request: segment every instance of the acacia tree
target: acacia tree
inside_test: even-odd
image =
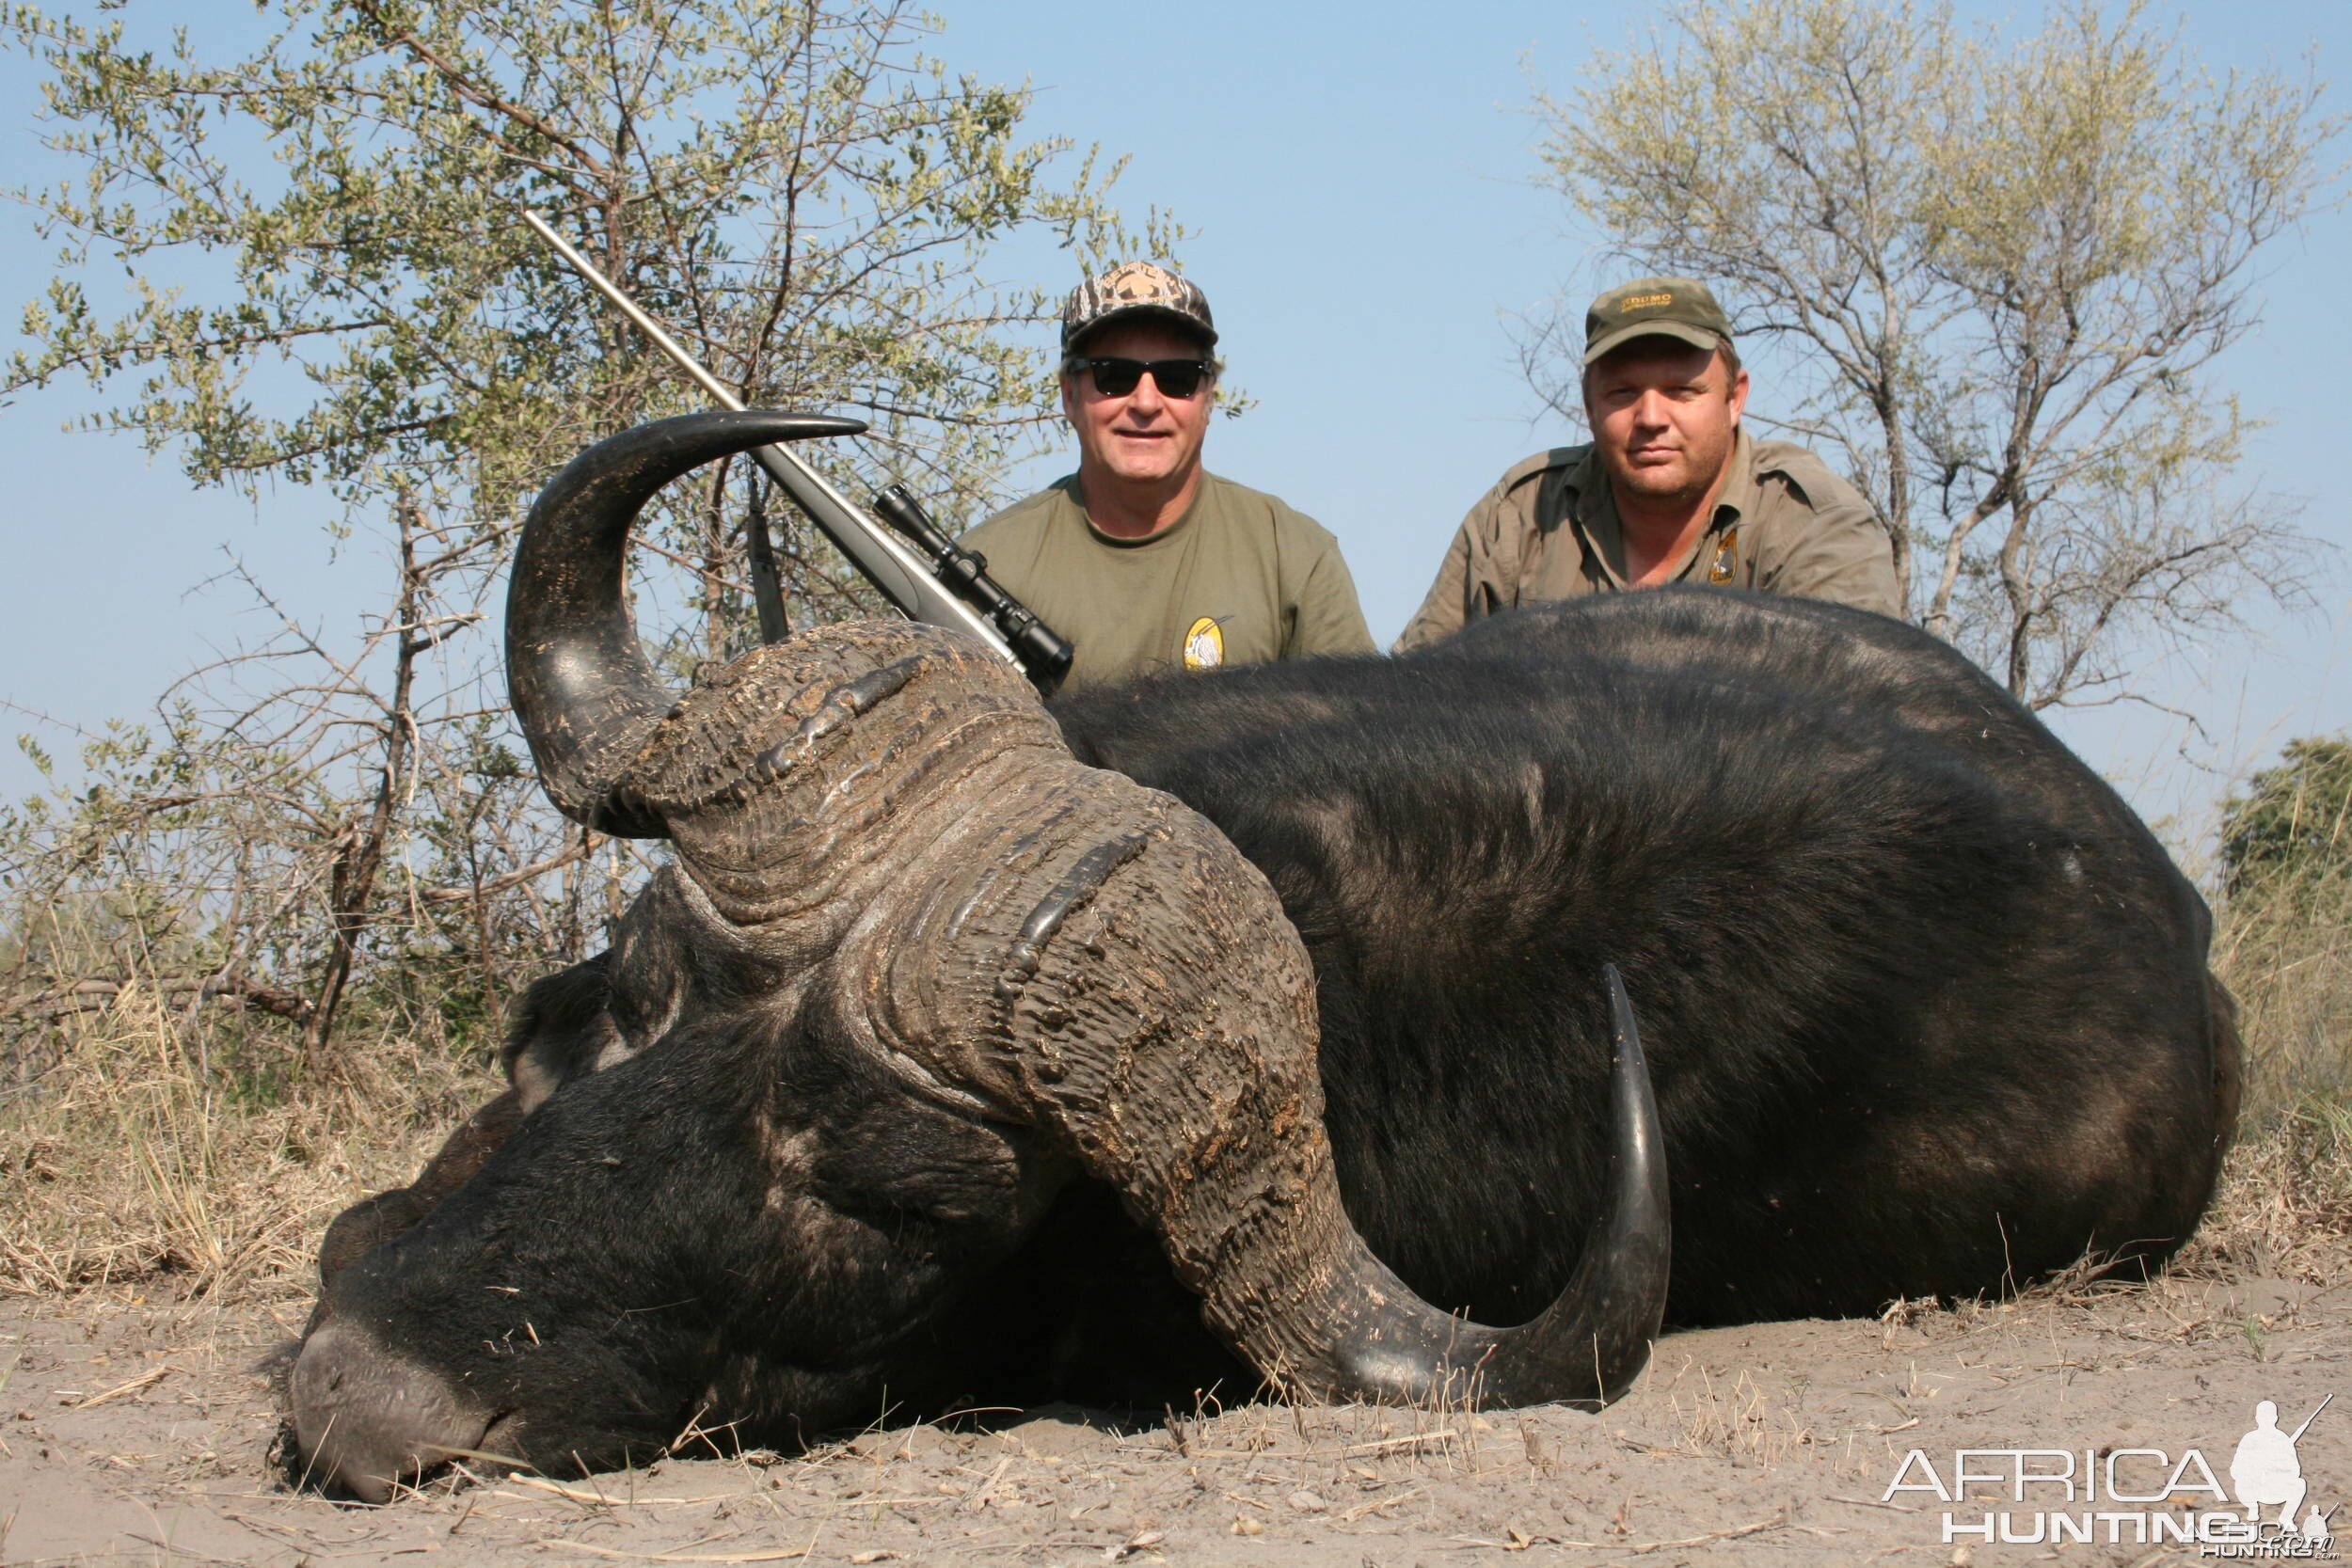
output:
[[[1796,349],[1796,383],[1766,389],[1786,428],[1833,448],[1890,521],[1907,601],[1928,628],[1963,645],[2033,706],[2127,697],[2128,651],[2144,638],[2195,637],[2236,625],[2235,605],[2249,590],[2294,601],[2292,509],[2232,486],[2249,420],[2201,373],[2255,325],[2253,260],[2265,243],[2297,223],[2328,178],[2319,154],[2342,122],[2321,111],[2317,85],[2267,72],[2212,80],[2134,4],[2111,20],[2090,2],[2062,8],[2029,40],[1961,30],[1947,6],[1865,0],[1687,1],[1627,52],[1597,55],[1582,86],[1562,98],[1537,93],[1548,180],[1610,239],[1612,261],[1720,279],[1739,328]],[[1569,321],[1541,323],[1524,345],[1532,375],[1558,405]]]
[[[286,635],[210,673],[160,736],[118,738],[96,759],[122,786],[16,817],[8,865],[56,909],[101,862],[70,847],[171,823],[183,849],[204,836],[191,812],[278,812],[237,832],[272,851],[205,867],[172,987],[227,966],[246,992],[289,995],[316,1066],[366,948],[475,958],[495,986],[501,942],[571,951],[583,938],[540,923],[581,909],[595,842],[539,813],[496,700],[492,595],[524,503],[554,467],[593,438],[697,399],[527,232],[517,210],[544,213],[757,404],[856,412],[874,427],[860,446],[809,454],[844,483],[904,477],[955,522],[992,500],[999,475],[1044,436],[1050,369],[1017,330],[1048,315],[1062,277],[999,283],[990,259],[1015,235],[1070,251],[1069,275],[1130,242],[1104,196],[1115,166],[1018,133],[1028,95],[954,74],[922,52],[930,23],[890,0],[265,0],[268,37],[224,58],[214,40],[183,28],[158,41],[146,12],[101,3],[94,23],[9,7],[0,35],[41,67],[51,145],[72,177],[17,196],[65,246],[0,396],[86,376],[108,401],[87,422],[133,431],[204,484],[313,484],[337,500],[337,527],[381,542],[393,578],[385,613],[342,640],[285,615]],[[640,609],[680,673],[753,638],[741,522],[751,486],[723,467],[660,506],[641,532]],[[871,607],[866,589],[828,547],[794,528],[778,551],[793,612],[825,619]],[[116,980],[34,964],[23,943],[16,999],[37,1015]],[[151,811],[156,776],[197,781],[172,811]]]

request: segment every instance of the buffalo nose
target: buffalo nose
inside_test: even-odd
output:
[[[416,1480],[453,1453],[477,1448],[490,1422],[442,1378],[388,1354],[347,1320],[332,1319],[307,1339],[289,1381],[293,1420],[307,1472],[323,1482],[339,1485],[368,1503],[389,1500],[395,1482]]]

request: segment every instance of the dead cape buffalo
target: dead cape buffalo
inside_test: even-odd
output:
[[[1710,591],[1638,593],[1499,618],[1416,656],[1284,664],[1148,684],[1045,708],[1011,669],[952,635],[908,624],[828,626],[755,652],[681,700],[653,679],[621,596],[627,529],[659,484],[724,452],[812,431],[817,422],[756,412],[664,420],[602,443],[555,479],[531,516],[509,600],[512,691],[547,789],[574,819],[675,847],[600,958],[536,986],[517,1011],[508,1096],[469,1123],[414,1188],[362,1204],[329,1232],[322,1299],[287,1390],[307,1466],[368,1498],[458,1449],[569,1470],[655,1454],[691,1421],[770,1441],[960,1395],[1153,1400],[1216,1377],[1310,1396],[1606,1402],[1639,1370],[1659,1323],[1871,1310],[1895,1295],[1994,1292],[2098,1250],[2161,1259],[2198,1223],[2233,1120],[2238,1048],[2200,898],[2125,805],[2020,707],[1947,648],[1901,624],[1818,604]],[[1609,966],[1622,974],[1647,1056],[1613,1006]]]

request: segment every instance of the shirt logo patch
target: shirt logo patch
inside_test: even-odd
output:
[[[1221,628],[1215,618],[1202,616],[1196,619],[1186,632],[1183,646],[1184,664],[1186,669],[1199,670],[1216,668],[1225,663],[1225,646]]]
[[[1725,584],[1735,581],[1737,567],[1737,542],[1738,531],[1736,525],[1724,532],[1708,571],[1708,579],[1710,584]]]

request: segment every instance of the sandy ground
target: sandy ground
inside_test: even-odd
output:
[[[2067,1507],[2055,1481],[2007,1501],[2011,1482],[1968,1487],[1975,1499],[1945,1505],[1915,1462],[1912,1491],[1886,1494],[1911,1449],[1949,1486],[1958,1449],[2071,1450],[2029,1461],[2036,1473],[2119,1465],[2119,1486],[2153,1493],[2196,1448],[2221,1483],[2260,1399],[2276,1401],[2290,1429],[2328,1394],[2352,1390],[2352,1299],[2279,1281],[2170,1278],[2141,1289],[2038,1292],[2011,1304],[1891,1312],[1886,1320],[1774,1323],[1668,1337],[1640,1386],[1599,1418],[1552,1408],[1516,1413],[1251,1406],[1136,1425],[1066,1407],[1002,1417],[992,1430],[882,1430],[804,1456],[676,1457],[644,1470],[555,1481],[517,1477],[440,1482],[381,1510],[343,1506],[289,1488],[268,1458],[278,1423],[269,1368],[300,1321],[300,1304],[230,1309],[114,1294],[0,1305],[0,1560],[8,1563],[872,1562],[1415,1564],[1481,1560],[1677,1563],[2064,1561],[2137,1563],[2194,1558],[2199,1548],[2135,1539],[2147,1505],[2076,1501],[2094,1541],[2058,1547],[1944,1537],[1945,1514],[1971,1526],[2002,1510],[2012,1536],[2035,1531],[2043,1508]],[[2320,1414],[2297,1449],[2310,1498],[2323,1513],[2352,1495],[2352,1398]],[[2124,1511],[2113,1544],[2092,1510]],[[2219,1506],[2191,1490],[2174,1501]]]

